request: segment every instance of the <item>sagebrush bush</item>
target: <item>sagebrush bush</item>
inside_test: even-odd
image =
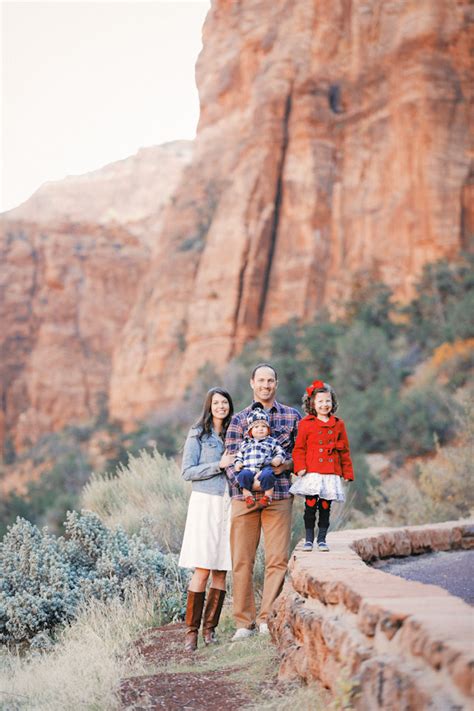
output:
[[[474,425],[472,402],[467,401],[460,413],[453,420],[457,426],[457,444],[442,447],[438,442],[435,456],[417,464],[414,475],[410,478],[405,474],[396,475],[384,481],[383,486],[373,490],[368,499],[373,512],[370,516],[370,525],[410,525],[458,519],[472,515],[474,508],[474,478],[472,474],[472,448]],[[365,527],[368,521],[366,515],[361,516],[356,512],[351,512],[351,525]]]
[[[5,644],[0,649],[0,708],[10,711],[22,709],[57,711],[68,709],[117,709],[120,705],[120,683],[125,678],[146,673],[146,662],[133,643],[142,631],[156,624],[154,594],[138,589],[130,592],[124,601],[117,598],[103,602],[94,600],[79,608],[77,618],[58,632],[54,646],[48,646],[48,653],[17,654],[15,650],[9,650]],[[48,640],[47,635],[43,634],[43,639]]]
[[[160,549],[175,552],[180,550],[190,492],[191,488],[183,479],[177,464],[154,449],[151,453],[143,449],[138,456],[130,455],[127,466],[120,465],[115,474],[94,474],[84,488],[81,497],[81,504],[84,508],[96,512],[105,523],[112,527],[119,525],[129,533],[143,533],[151,544],[152,540]]]
[[[175,556],[162,554],[156,546],[150,547],[137,535],[129,536],[119,528],[112,530],[106,527],[94,512],[68,512],[65,524],[66,537],[55,538],[45,528],[41,531],[27,520],[19,519],[9,530],[0,545],[0,642],[42,642],[41,632],[54,632],[55,627],[73,620],[80,606],[93,598],[105,601],[117,598],[123,599],[131,588],[138,586],[144,590],[156,592],[162,617],[169,620],[182,614],[187,576],[177,568]]]

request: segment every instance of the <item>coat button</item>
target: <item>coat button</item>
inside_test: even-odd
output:
[[[319,430],[318,433],[321,434],[322,434],[322,430]]]
[[[333,462],[333,458],[329,458],[329,462]]]
[[[319,444],[323,444],[323,440],[319,440]]]
[[[323,462],[323,458],[319,458],[319,462]]]
[[[332,434],[332,430],[328,430],[328,434],[332,435],[330,434]]]
[[[323,452],[323,449],[321,448],[320,447],[319,452]]]

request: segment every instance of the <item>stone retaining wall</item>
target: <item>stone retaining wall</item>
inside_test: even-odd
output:
[[[407,710],[430,709],[442,711],[474,708],[474,611],[468,604],[436,586],[405,580],[365,565],[374,559],[453,549],[474,548],[474,521],[458,521],[395,529],[368,529],[336,532],[329,536],[331,553],[302,552],[300,543],[292,554],[289,567],[291,577],[274,606],[269,622],[272,637],[281,654],[280,677],[285,678],[301,678],[307,681],[318,680],[333,691],[344,676],[353,680],[353,708],[369,711],[373,709]]]

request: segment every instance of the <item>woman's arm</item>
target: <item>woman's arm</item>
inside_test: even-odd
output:
[[[196,481],[209,479],[222,473],[220,463],[221,453],[216,449],[216,457],[218,457],[215,462],[200,462],[202,449],[202,443],[198,436],[198,432],[192,428],[188,434],[184,447],[181,471],[183,478],[187,481]]]

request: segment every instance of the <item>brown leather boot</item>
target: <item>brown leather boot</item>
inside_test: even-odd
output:
[[[188,590],[186,613],[185,616],[185,621],[187,628],[185,639],[185,651],[193,651],[197,650],[198,632],[200,626],[205,597],[205,592],[196,592]]]
[[[217,643],[217,638],[215,633],[215,629],[218,624],[226,592],[225,590],[216,589],[211,587],[209,591],[203,619],[203,638],[206,645]]]

